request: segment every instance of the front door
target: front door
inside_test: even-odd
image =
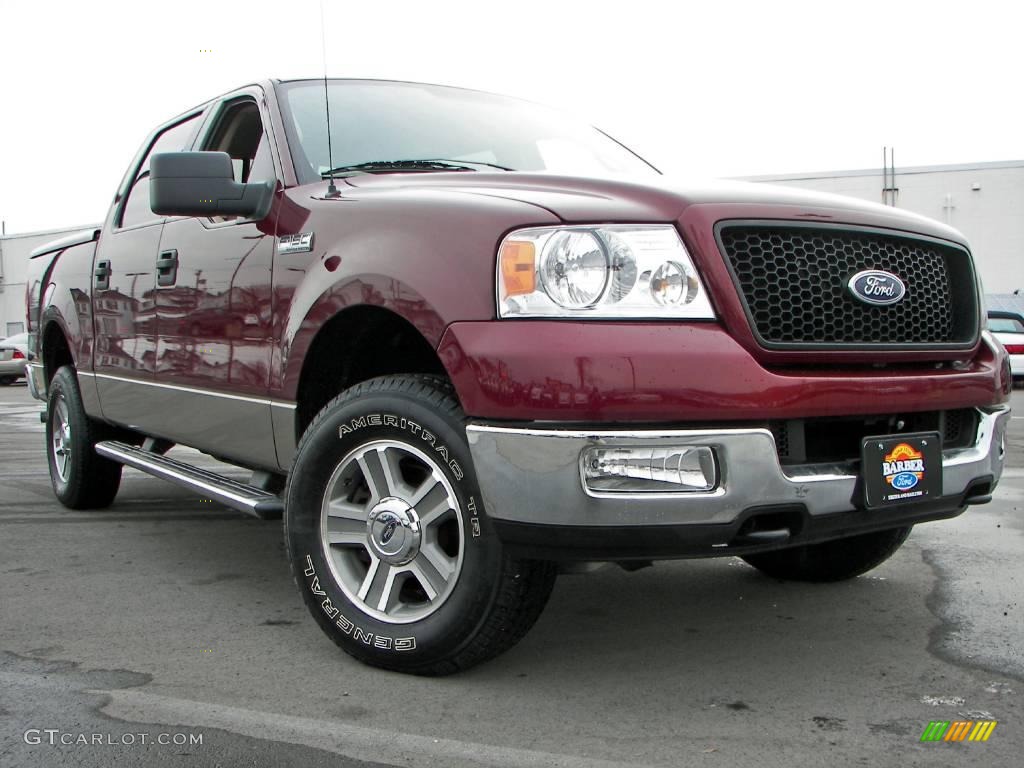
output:
[[[277,469],[268,393],[272,342],[271,309],[271,283],[274,242],[270,219],[259,222],[226,217],[206,218],[173,218],[165,223],[159,245],[161,265],[157,278],[156,299],[160,331],[155,366],[157,381],[176,386],[163,394],[173,406],[172,417],[160,432],[170,439],[181,438],[193,446],[225,458],[270,469]],[[202,150],[227,152],[232,158],[237,182],[277,178],[270,139],[264,130],[257,92],[228,97],[218,106],[197,147]]]

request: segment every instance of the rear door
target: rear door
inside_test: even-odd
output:
[[[271,283],[274,250],[273,215],[260,223],[235,217],[169,219],[164,226],[159,247],[160,271],[157,277],[156,300],[160,329],[156,363],[157,382],[175,386],[165,394],[171,404],[160,434],[237,462],[277,469],[268,395],[272,340]],[[237,182],[279,179],[274,143],[266,128],[262,91],[256,87],[230,95],[214,107],[195,149],[227,152],[231,157]]]
[[[155,264],[164,219],[150,211],[149,190],[149,158],[157,152],[178,151],[189,147],[199,127],[202,112],[198,111],[155,131],[129,175],[129,183],[113,205],[96,251],[93,276],[92,307],[96,336],[96,345],[93,358],[97,389],[104,417],[117,423],[147,429],[154,413],[152,384],[155,370],[157,329]]]

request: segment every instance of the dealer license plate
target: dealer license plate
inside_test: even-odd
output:
[[[942,455],[941,436],[936,432],[890,436],[867,437],[862,440],[862,469],[865,493],[865,505],[869,508],[885,507],[899,504],[932,500],[942,495]]]

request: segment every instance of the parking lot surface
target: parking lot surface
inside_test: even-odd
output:
[[[308,618],[285,561],[280,522],[255,520],[128,469],[116,504],[104,511],[75,512],[59,507],[50,490],[38,407],[23,386],[0,388],[0,766],[231,765],[571,766],[1020,765],[1024,734],[1024,418],[1012,421],[1007,470],[994,502],[949,521],[918,526],[897,556],[865,577],[833,585],[774,582],[734,558],[664,563],[631,574],[611,566],[587,575],[562,576],[540,622],[516,648],[491,663],[455,677],[425,680],[363,667],[336,648]],[[995,720],[998,724],[986,743],[920,742],[925,726],[935,721]],[[62,733],[71,736],[102,734],[103,742],[60,744]],[[1024,417],[1024,396],[1015,392],[1015,413]],[[188,744],[154,744],[162,736]]]

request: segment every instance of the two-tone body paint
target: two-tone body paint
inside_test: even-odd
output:
[[[359,174],[336,180],[340,195],[327,197],[327,182],[298,186],[272,81],[233,93],[255,93],[273,147],[278,186],[271,214],[261,222],[214,229],[195,220],[168,219],[161,227],[175,229],[173,248],[196,255],[192,273],[179,278],[179,302],[158,301],[153,366],[123,373],[108,395],[137,413],[130,425],[251,466],[285,470],[290,464],[296,438],[294,405],[310,347],[326,321],[351,307],[373,305],[405,318],[438,352],[468,414],[479,419],[691,423],[969,407],[1001,402],[1001,353],[980,342],[968,351],[770,351],[758,346],[715,240],[714,224],[725,219],[779,219],[875,227],[966,244],[955,230],[906,212],[838,197],[733,182],[686,186],[657,176],[619,180],[522,173]],[[633,222],[675,224],[697,263],[718,317],[704,323],[540,321],[498,320],[495,315],[495,259],[500,240],[513,229],[562,223],[575,224]],[[89,302],[78,305],[69,297],[89,295],[95,258],[78,246],[60,255],[42,304],[68,337],[80,372],[105,375],[94,349]],[[259,255],[247,270],[243,297],[223,260],[242,245],[217,241],[236,237],[254,244]],[[280,237],[312,232],[312,250],[285,254],[273,247]],[[220,100],[200,106],[206,126]],[[942,371],[909,367],[924,362],[946,364]],[[100,238],[100,251],[110,230],[113,209]],[[170,396],[176,409],[152,408]],[[171,317],[179,303],[191,317]],[[193,412],[194,421],[180,421],[182,409]]]

